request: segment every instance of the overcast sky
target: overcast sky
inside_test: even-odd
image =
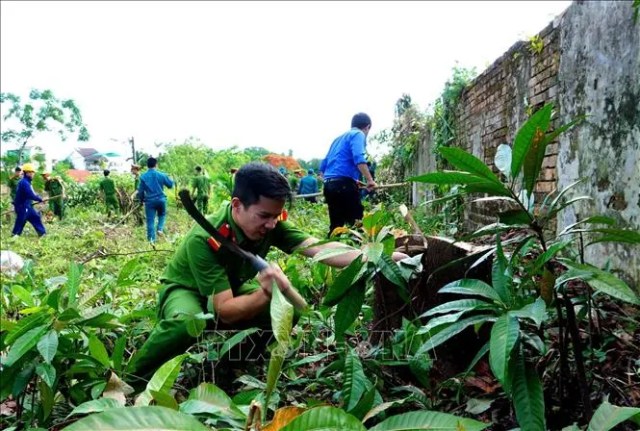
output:
[[[536,34],[571,4],[567,1],[461,2],[410,1],[256,2],[180,1],[55,2],[1,1],[0,6],[0,90],[27,97],[30,88],[51,89],[57,97],[75,99],[92,136],[91,145],[103,151],[109,148],[110,138],[123,141],[133,135],[139,148],[155,153],[154,143],[197,137],[213,148],[261,146],[280,153],[292,150],[295,157],[306,159],[324,157],[332,139],[349,128],[351,116],[360,110],[369,113],[373,121],[372,135],[392,125],[396,100],[406,93],[424,110],[437,98],[455,65],[477,68],[479,73],[518,41]],[[55,157],[64,157],[76,143],[72,140],[62,144],[52,134],[36,141]]]

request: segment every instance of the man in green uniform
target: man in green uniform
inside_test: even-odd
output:
[[[63,182],[60,176],[57,175],[51,178],[48,178],[45,188],[49,194],[49,202],[50,208],[55,216],[62,220],[64,215],[64,206],[65,190]]]
[[[208,203],[210,195],[211,190],[211,186],[209,178],[205,176],[201,166],[196,166],[195,170],[196,173],[192,180],[191,184],[192,190],[192,194],[195,198],[196,207],[204,214],[208,214]]]
[[[201,226],[195,225],[185,236],[161,278],[162,286],[159,292],[159,321],[146,342],[130,361],[128,371],[133,376],[147,377],[166,361],[188,349],[196,341],[187,331],[187,319],[199,313],[214,312],[216,329],[270,328],[269,307],[273,285],[285,292],[292,285],[280,268],[274,265],[264,270],[254,279],[257,272],[247,261],[238,257],[211,238]],[[344,253],[321,260],[326,264],[342,268],[361,255],[361,251],[337,242],[313,245],[319,241],[281,219],[285,203],[291,199],[291,191],[287,180],[271,165],[256,162],[245,165],[236,172],[231,202],[221,208],[218,212],[207,217],[208,221],[224,235],[235,242],[242,248],[264,258],[273,246],[287,253],[300,249],[303,255],[311,258],[323,249],[342,247],[349,248]],[[394,253],[393,260],[399,260],[407,256],[401,253]]]
[[[108,218],[111,218],[111,214],[112,208],[116,214],[119,212],[119,206],[118,201],[116,195],[116,191],[115,182],[109,177],[110,171],[107,169],[103,170],[104,178],[100,183],[100,189],[102,190],[107,211]]]
[[[134,191],[131,197],[135,209],[133,215],[136,221],[136,226],[142,226],[144,223],[144,218],[142,212],[142,204],[139,199],[137,191],[140,183],[140,166],[136,164],[131,164],[131,173],[133,177],[134,181]]]
[[[14,173],[8,180],[8,186],[10,190],[11,201],[13,202],[16,196],[16,192],[18,183],[19,183],[22,178],[22,170],[20,167],[16,167],[14,171]]]

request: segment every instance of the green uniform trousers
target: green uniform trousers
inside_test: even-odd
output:
[[[49,200],[49,207],[55,216],[57,216],[61,221],[64,215],[64,203],[62,198],[56,198],[52,200]]]
[[[208,214],[208,206],[209,196],[205,195],[198,195],[200,196],[196,196],[196,206],[202,214]]]
[[[120,211],[119,204],[115,194],[113,195],[106,195],[105,198],[105,202],[107,211],[109,214],[112,209],[117,213]]]

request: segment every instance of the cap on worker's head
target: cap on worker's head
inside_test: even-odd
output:
[[[51,175],[49,174],[51,173],[46,172],[42,173],[42,176],[46,178],[47,178]]]
[[[353,128],[354,127],[359,129],[363,129],[366,127],[371,125],[371,120],[369,116],[365,113],[360,112],[354,115],[351,122],[351,127]]]
[[[34,166],[30,163],[26,163],[22,166],[22,170],[25,172],[35,172]]]
[[[20,172],[22,171],[21,167],[17,166],[16,166],[14,170],[15,173]]]
[[[314,174],[314,170],[312,169],[310,169],[306,172],[310,175],[313,175]]]

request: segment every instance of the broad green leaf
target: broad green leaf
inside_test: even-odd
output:
[[[231,337],[225,341],[223,345],[218,354],[218,358],[221,358],[232,348],[243,341],[246,338],[259,330],[258,328],[250,328],[236,333]]]
[[[106,368],[110,368],[109,356],[105,346],[96,336],[92,334],[89,338],[89,351],[92,357],[98,361]]]
[[[556,254],[571,244],[571,241],[563,241],[555,243],[548,247],[546,251],[537,257],[533,264],[532,271],[534,274],[538,272],[543,265],[556,256]]]
[[[546,104],[529,118],[516,133],[512,150],[511,177],[514,178],[518,177],[526,155],[529,151],[534,135],[538,130],[544,133],[548,128],[553,108],[553,104]]]
[[[279,344],[272,350],[268,366],[265,393],[265,406],[268,406],[270,398],[276,386],[278,380],[281,374],[282,367],[287,351],[287,346]]]
[[[51,388],[55,388],[56,373],[57,375],[56,369],[51,364],[45,363],[41,363],[36,366],[35,373]]]
[[[432,411],[415,411],[397,415],[390,417],[379,424],[369,429],[369,431],[409,431],[426,430],[449,431],[480,431],[486,428],[490,425],[471,419],[456,416],[451,414]]]
[[[574,262],[567,259],[560,259],[561,262],[570,268],[569,274],[575,271],[579,274],[589,273],[590,277],[586,277],[578,276],[591,286],[594,290],[603,292],[613,297],[632,304],[640,305],[640,297],[623,281],[612,274],[599,269],[591,265]]]
[[[22,301],[26,306],[31,307],[35,306],[33,299],[32,293],[28,291],[20,285],[14,285],[11,289],[11,293],[16,297]]]
[[[19,319],[11,330],[6,336],[4,342],[6,346],[10,346],[18,339],[31,330],[42,325],[48,326],[53,320],[49,309],[47,309],[30,315],[26,317]]]
[[[279,344],[286,346],[290,345],[289,344],[293,323],[294,310],[293,307],[285,298],[275,283],[272,290],[272,297],[270,305],[271,323],[274,335]]]
[[[375,400],[376,394],[376,386],[371,384],[371,387],[367,390],[358,403],[352,410],[347,412],[359,419],[363,419],[367,412],[369,412],[373,406]]]
[[[355,258],[346,268],[342,269],[329,288],[323,300],[323,305],[330,306],[337,304],[351,286],[354,279],[364,264],[360,258]]]
[[[511,292],[513,283],[511,274],[508,270],[508,262],[504,254],[501,241],[499,234],[497,237],[496,256],[492,263],[492,285],[495,291],[496,291],[504,304],[511,304],[512,298]]]
[[[426,325],[422,326],[416,333],[416,335],[429,334],[433,333],[434,329],[442,325],[452,323],[458,321],[461,316],[471,310],[466,309],[453,313],[447,314],[433,318],[428,321]]]
[[[382,255],[381,261],[379,262],[379,266],[381,271],[385,278],[397,286],[401,288],[406,288],[407,284],[397,263],[388,255]]]
[[[512,151],[510,146],[505,144],[500,144],[497,148],[495,157],[494,158],[494,163],[497,168],[508,178],[510,177],[510,171],[512,160]]]
[[[135,406],[147,406],[153,398],[150,392],[151,390],[159,392],[168,392],[172,387],[179,374],[183,361],[189,354],[183,354],[178,356],[177,356],[166,362],[156,371],[147,385],[145,391],[138,396],[135,401]]]
[[[455,293],[459,294],[480,296],[500,303],[502,300],[496,291],[490,286],[482,281],[474,279],[462,279],[447,284],[438,291],[440,293]]]
[[[3,366],[9,367],[17,362],[34,347],[35,347],[41,338],[47,331],[49,329],[49,325],[43,325],[38,327],[37,327],[30,330],[25,333],[13,343],[3,363]]]
[[[471,372],[476,365],[480,360],[485,355],[488,353],[490,346],[490,342],[487,342],[481,347],[472,360],[468,366],[466,372],[467,373]]]
[[[536,182],[541,169],[548,142],[545,139],[545,130],[538,129],[534,134],[533,138],[523,164],[523,184],[524,190],[528,190],[529,194],[533,194]]]
[[[113,352],[111,356],[111,360],[113,364],[114,369],[121,372],[122,365],[122,361],[124,356],[124,352],[126,345],[127,339],[126,335],[121,335],[116,341],[114,347]]]
[[[77,303],[77,296],[81,280],[81,276],[83,268],[83,265],[72,262],[70,264],[67,283],[66,288],[68,296],[68,307],[74,307]]]
[[[470,311],[478,309],[486,309],[483,307],[493,308],[492,304],[480,299],[462,299],[448,302],[437,306],[427,311],[418,317],[428,317],[437,314],[463,310]]]
[[[85,414],[103,412],[110,409],[119,408],[124,407],[120,402],[114,399],[110,398],[99,398],[99,399],[87,401],[75,407],[67,417],[69,417],[78,414]]]
[[[360,282],[353,286],[343,298],[338,305],[334,316],[336,340],[344,340],[344,334],[357,318],[361,311],[365,296],[365,283]]]
[[[616,221],[612,218],[604,216],[592,216],[571,224],[565,227],[558,235],[563,235],[574,229],[576,226],[586,224],[604,224],[612,226],[616,224]]]
[[[518,422],[522,431],[546,431],[545,416],[545,408],[542,384],[538,376],[533,368],[526,365],[521,353],[520,353],[514,362],[512,381],[512,396]]]
[[[377,265],[382,254],[384,249],[384,244],[375,242],[373,243],[369,243],[364,246],[363,251],[366,256],[368,261],[373,263]]]
[[[536,325],[539,328],[543,321],[545,321],[548,317],[545,302],[540,296],[532,303],[528,304],[521,308],[521,309],[509,312],[510,315],[517,318],[526,318],[532,320]]]
[[[520,328],[517,319],[509,314],[499,317],[494,324],[491,331],[490,341],[489,360],[491,368],[495,376],[505,389],[509,387],[508,364],[510,360],[512,352],[518,341]]]
[[[336,248],[324,249],[318,252],[311,260],[315,263],[320,262],[327,259],[334,257],[341,256],[347,253],[353,252],[355,249],[351,247],[334,247]]]
[[[594,199],[590,196],[584,195],[583,196],[579,196],[563,202],[548,213],[546,216],[547,219],[551,219],[553,217],[559,212],[565,208],[577,202],[585,200],[592,200]]]
[[[188,333],[191,337],[196,338],[200,336],[206,327],[206,321],[205,321],[192,315],[185,318],[185,325]]]
[[[247,416],[241,411],[224,391],[213,384],[209,383],[201,383],[198,387],[190,391],[188,400],[184,402],[180,405],[180,411],[191,415],[198,414],[209,414],[218,415],[224,417],[233,417],[239,419],[243,419]]]
[[[371,386],[371,382],[365,376],[361,362],[357,354],[351,349],[349,349],[345,359],[343,392],[344,402],[344,407],[347,412],[355,408],[355,407],[367,389],[367,388]]]
[[[478,185],[484,185],[488,186],[497,184],[497,183],[471,173],[462,171],[449,171],[445,170],[445,171],[432,172],[425,174],[408,178],[407,181],[428,183],[442,185],[453,185],[458,184],[465,185],[469,185],[473,184]]]
[[[629,229],[598,228],[586,230],[583,232],[598,233],[604,234],[602,237],[598,237],[591,241],[590,241],[588,245],[600,242],[620,242],[634,244],[640,244],[640,232],[635,230]],[[578,230],[573,232],[579,232]]]
[[[465,329],[470,326],[486,322],[495,320],[495,317],[491,315],[480,315],[467,318],[454,323],[434,334],[420,347],[416,353],[416,355],[423,354],[432,350],[439,345],[445,342]]]
[[[119,273],[118,278],[116,284],[121,287],[128,286],[134,282],[131,280],[131,276],[137,268],[139,264],[139,258],[133,258],[126,263],[122,268]]]
[[[364,423],[370,419],[387,410],[390,408],[399,406],[405,403],[410,398],[403,398],[405,399],[394,400],[389,402],[385,402],[377,405],[370,410],[364,417],[362,421]]]
[[[560,191],[557,195],[551,202],[547,211],[548,213],[552,212],[555,208],[561,201],[565,194],[579,184],[586,181],[586,178],[582,178],[576,181],[575,181]],[[542,209],[545,209],[544,204]],[[549,195],[548,197],[552,194]]]
[[[640,421],[640,408],[626,407],[621,407],[610,404],[608,401],[604,401],[595,412],[586,431],[608,431],[624,421],[634,418]]]
[[[299,431],[303,430],[308,431],[366,431],[364,425],[355,417],[336,407],[324,406],[311,409],[296,418],[278,431]]]
[[[175,431],[179,430],[202,431],[212,431],[192,416],[165,407],[155,406],[145,406],[143,407],[130,407],[110,409],[106,411],[90,415],[65,428],[64,431],[84,431],[88,430],[97,431]]]
[[[156,405],[166,407],[176,411],[180,409],[177,402],[171,394],[167,393],[151,390],[149,391]]]
[[[54,391],[45,383],[41,381],[37,383],[38,390],[40,397],[40,401],[42,410],[43,420],[46,421],[50,415],[53,409],[53,406],[55,402],[54,397]],[[28,429],[28,431],[34,431],[38,429]],[[47,431],[42,429],[40,430]]]
[[[530,214],[526,211],[520,209],[518,210],[510,210],[502,212],[498,214],[499,222],[509,226],[520,225],[529,225],[533,220]]]
[[[55,330],[51,330],[41,338],[37,345],[38,352],[39,351],[46,363],[50,363],[53,359],[57,351],[58,347],[58,335]]]
[[[324,352],[304,357],[304,358],[289,364],[288,364],[286,368],[295,368],[311,363],[318,363],[329,356],[334,355],[334,352]]]
[[[459,148],[442,146],[438,150],[443,157],[448,161],[457,169],[468,172],[472,174],[486,179],[492,182],[500,183],[500,181],[488,166],[487,166],[479,159],[473,155]]]

